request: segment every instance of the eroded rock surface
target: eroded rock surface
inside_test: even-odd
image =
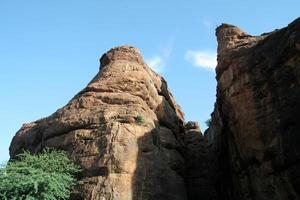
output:
[[[24,149],[34,152],[38,152],[45,147],[51,147],[63,149],[69,152],[74,160],[81,165],[84,170],[78,187],[72,195],[72,199],[101,200],[124,200],[159,199],[182,200],[187,199],[183,177],[185,165],[183,155],[184,146],[183,141],[184,128],[183,123],[183,114],[168,90],[166,82],[146,65],[137,49],[129,46],[120,46],[112,49],[102,56],[100,70],[93,80],[66,105],[50,116],[25,125],[18,131],[10,146],[10,154],[12,158]]]
[[[218,41],[218,64],[216,69],[218,82],[217,91],[217,101],[210,130],[206,132],[206,137],[211,145],[214,157],[219,160],[215,164],[223,174],[219,176],[219,193],[226,199],[255,199],[259,200],[270,199],[276,200],[291,199],[300,199],[300,193],[300,110],[300,18],[287,27],[261,36],[251,36],[232,25],[224,24],[217,28],[216,33]]]

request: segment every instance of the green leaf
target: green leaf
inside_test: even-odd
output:
[[[80,171],[80,168],[71,161],[66,153],[67,152],[51,149],[44,149],[40,154],[32,155],[27,151],[25,151],[19,155],[17,160],[7,162],[0,170],[0,200],[46,200],[69,199],[72,187],[77,184],[74,175]]]

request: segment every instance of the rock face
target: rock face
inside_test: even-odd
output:
[[[81,165],[84,170],[79,185],[73,193],[71,199],[101,200],[158,199],[182,200],[187,199],[184,180],[184,162],[183,153],[184,147],[183,138],[184,134],[183,115],[167,88],[166,82],[148,67],[144,63],[139,51],[135,48],[127,46],[120,46],[112,49],[102,56],[100,70],[93,80],[66,105],[50,116],[25,125],[18,131],[10,146],[10,154],[12,158],[26,148],[32,152],[38,152],[45,147],[51,147],[63,149],[69,152],[74,160]]]
[[[67,150],[74,160],[82,166],[83,171],[79,178],[80,183],[72,194],[71,199],[100,200],[250,200],[300,200],[300,35],[300,17],[286,28],[258,36],[250,36],[235,26],[224,24],[217,28],[216,33],[218,41],[218,64],[216,69],[217,89],[217,97],[210,127],[202,136],[198,122],[184,123],[183,114],[180,108],[175,102],[164,80],[144,64],[142,57],[136,48],[124,46],[114,48],[102,56],[100,70],[93,80],[66,105],[50,116],[25,125],[18,131],[10,146],[10,154],[12,158],[26,148],[35,154],[45,147],[52,147]]]
[[[197,199],[205,200],[209,200],[218,199],[217,192],[215,185],[216,181],[216,177],[214,164],[213,160],[215,160],[210,151],[209,145],[206,139],[202,134],[199,127],[198,123],[192,122],[188,122],[185,126],[185,134],[184,138],[185,144],[185,160],[186,168],[185,179],[188,198],[190,200],[199,200]]]
[[[226,199],[255,199],[259,200],[270,199],[276,200],[289,199],[300,199],[300,104],[300,18],[287,27],[261,36],[251,36],[231,25],[224,24],[217,28],[216,33],[218,41],[218,64],[216,69],[218,82],[217,91],[217,100],[215,110],[212,116],[212,125],[206,133],[207,142],[211,144],[211,150],[217,160],[215,164],[222,173],[219,177],[219,193]]]

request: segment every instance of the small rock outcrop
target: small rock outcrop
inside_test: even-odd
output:
[[[158,199],[187,200],[184,179],[184,146],[183,139],[184,133],[183,114],[168,90],[166,82],[146,65],[137,49],[129,46],[120,46],[112,49],[102,56],[100,70],[93,80],[66,105],[50,116],[25,125],[18,131],[10,146],[10,154],[12,158],[25,149],[29,150],[34,153],[38,152],[45,147],[53,147],[68,151],[75,162],[83,168],[79,184],[73,193],[71,199],[101,200]]]
[[[300,96],[300,17],[285,28],[259,36],[251,36],[232,25],[224,24],[217,28],[216,33],[218,41],[218,64],[216,69],[217,77],[217,100],[214,112],[212,116],[212,125],[205,135],[210,145],[214,157],[218,161],[214,164],[221,173],[217,182],[222,199],[239,200],[267,200],[300,199],[300,191]]]

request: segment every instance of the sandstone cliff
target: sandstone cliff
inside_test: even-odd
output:
[[[218,64],[216,69],[217,77],[217,98],[215,110],[212,116],[212,125],[206,133],[206,137],[211,146],[211,151],[217,160],[215,163],[216,171],[220,171],[218,185],[219,194],[225,199],[255,199],[260,200],[269,199],[276,200],[300,198],[300,114],[300,20],[299,18],[285,28],[259,36],[251,36],[232,25],[224,24],[217,28],[216,32],[218,43]]]
[[[137,49],[129,46],[116,47],[104,54],[100,60],[100,70],[93,80],[66,105],[50,116],[25,125],[18,131],[10,146],[10,154],[12,158],[26,148],[35,154],[45,147],[61,148],[69,152],[75,162],[79,163],[84,170],[79,177],[80,183],[72,194],[72,199],[129,200],[264,200],[270,199],[275,200],[300,199],[300,47],[300,20],[299,18],[285,28],[258,36],[252,36],[229,24],[224,24],[217,28],[216,32],[218,43],[218,65],[216,69],[217,89],[217,98],[212,116],[212,123],[203,136],[196,122],[184,123],[183,113],[168,90],[166,82],[146,65]]]

